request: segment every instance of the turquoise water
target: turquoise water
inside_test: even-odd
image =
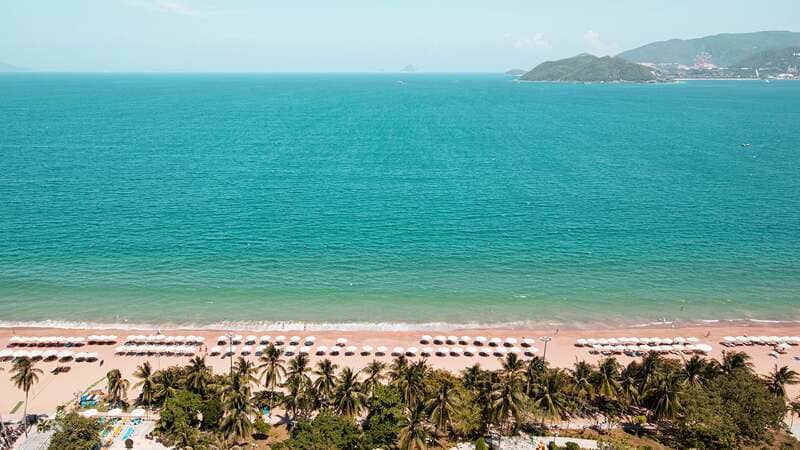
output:
[[[667,85],[560,85],[515,83],[496,75],[25,75],[0,75],[0,321],[38,321],[217,325],[238,322],[266,327],[281,320],[327,323],[493,323],[526,321],[571,324],[644,323],[663,320],[744,319],[800,320],[800,83],[695,82]]]

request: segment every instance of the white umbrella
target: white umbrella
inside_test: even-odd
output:
[[[251,353],[252,351],[252,346],[250,345],[244,345],[241,350],[241,354],[243,355],[247,355]]]
[[[526,349],[524,353],[528,356],[532,356],[539,351],[539,349],[535,347],[531,347],[527,349]]]
[[[179,335],[174,337],[175,342],[178,343],[193,342],[193,338],[192,340],[190,340],[185,336]]]
[[[485,357],[489,356],[491,352],[489,349],[481,348],[478,353],[480,356]]]
[[[86,354],[86,360],[90,361],[97,360],[99,356],[97,352],[89,352],[87,353]]]
[[[424,356],[429,356],[433,354],[434,354],[434,349],[431,347],[423,347],[421,350],[421,354]]]
[[[392,351],[392,355],[398,356],[400,355],[404,355],[405,353],[405,349],[402,347],[394,347]]]
[[[12,350],[4,349],[5,350],[0,350],[0,359],[12,357],[13,353],[13,351]]]
[[[60,359],[66,359],[71,358],[73,357],[73,353],[74,352],[66,350],[68,351],[62,351],[57,354],[57,358]]]
[[[704,353],[708,353],[712,351],[712,347],[710,345],[704,344],[698,344],[695,346],[697,350]]]
[[[141,408],[137,408],[132,411],[131,410],[130,416],[133,417],[143,417],[146,413],[147,412],[143,409]]]
[[[608,344],[612,345],[616,345],[620,343],[620,341],[616,338],[612,338],[614,337],[607,339],[608,343]]]
[[[330,355],[335,356],[340,354],[340,350],[343,347],[336,345],[330,347],[329,352]]]
[[[487,342],[487,338],[483,336],[477,336],[474,341],[474,344],[478,346],[482,346],[483,345]]]
[[[446,339],[446,337],[441,335],[438,335],[434,337],[433,343],[437,344],[441,344],[445,343]]]
[[[587,338],[586,341],[588,345],[593,345],[598,344],[598,340],[594,338]]]
[[[352,345],[351,346],[347,346],[345,349],[346,354],[349,355],[355,354],[356,350],[357,352],[357,347]]]
[[[384,355],[387,353],[388,349],[386,346],[378,346],[376,349],[376,354],[383,355]]]
[[[634,344],[638,344],[640,343],[640,339],[637,337],[629,337],[628,339],[628,343]]]
[[[786,349],[791,348],[791,345],[785,342],[778,345],[779,348]],[[32,352],[31,357],[31,358],[35,357],[33,355],[34,352]]]
[[[496,346],[498,346],[502,344],[502,340],[501,339],[497,337],[494,337],[489,340],[489,345]]]
[[[94,417],[98,415],[98,410],[96,409],[88,409],[90,410],[86,410],[79,413],[81,416],[89,418]]]
[[[506,354],[506,349],[501,347],[494,349],[493,353],[494,353],[495,356],[502,356]]]
[[[309,336],[305,338],[304,343],[309,346],[314,344],[316,340],[316,337],[314,336]]]
[[[465,355],[470,356],[472,356],[476,354],[477,352],[477,348],[473,346],[467,346],[464,351]]]
[[[258,338],[254,335],[248,335],[245,339],[245,343],[250,345],[255,344]]]
[[[418,350],[417,348],[412,346],[413,347],[408,347],[406,350],[406,354],[410,356],[416,356],[418,352]]]
[[[201,344],[205,342],[205,337],[199,336],[195,336],[195,340],[194,341],[199,344]]]
[[[325,355],[328,350],[327,346],[321,345],[316,347],[316,354],[319,355]]]
[[[446,340],[446,343],[452,345],[457,343],[458,341],[458,337],[454,336],[450,335],[452,336],[448,336]]]
[[[12,355],[13,358],[27,358],[28,356],[28,352],[24,350],[16,350],[18,351],[14,351]]]
[[[429,335],[423,335],[420,339],[420,343],[423,344],[427,344],[431,342],[433,338]]]
[[[445,356],[449,354],[449,348],[447,347],[439,347],[438,349],[437,347],[436,354],[438,356]]]
[[[216,355],[221,353],[221,347],[219,346],[215,346],[210,349],[210,354],[212,355]]]
[[[309,354],[311,350],[311,347],[309,346],[301,346],[299,350],[299,353],[304,354]]]
[[[690,343],[695,343],[699,342],[699,339],[695,337],[691,336],[693,337],[688,337],[687,340]]]
[[[299,344],[301,339],[299,336],[291,336],[289,340],[289,344],[292,345]]]
[[[363,345],[362,348],[361,353],[365,355],[369,355],[373,351],[373,347],[369,345]]]
[[[52,358],[57,357],[58,353],[58,351],[54,350],[48,350],[44,352],[43,357],[44,359],[48,359]],[[2,352],[0,352],[0,357],[2,357]]]
[[[336,341],[337,345],[341,346],[345,346],[347,344],[348,340],[345,338],[338,338]]]
[[[265,350],[266,350],[267,346],[265,345],[259,345],[255,347],[255,352],[254,350],[255,355],[262,355]]]
[[[524,347],[530,347],[534,345],[535,345],[535,340],[531,338],[523,338],[521,341],[521,345]],[[583,344],[579,344],[582,345],[586,345],[586,340],[584,339],[580,339],[577,341],[583,341]]]
[[[297,347],[293,345],[288,345],[284,350],[284,355],[289,356],[290,356],[294,355],[297,351]]]
[[[597,343],[601,345],[607,345],[609,344],[609,340],[606,338],[601,338],[597,340]]]
[[[517,347],[512,347],[508,349],[508,352],[512,353],[519,354],[521,353],[521,349]]]
[[[460,337],[458,343],[464,345],[469,345],[472,341],[470,336],[466,336],[466,335]]]
[[[228,339],[227,336],[219,336],[217,339],[217,343],[220,345],[228,343]]]
[[[509,337],[505,339],[505,341],[504,345],[509,347],[512,346],[516,345],[517,341],[517,339],[512,337]]]
[[[463,349],[460,347],[452,347],[450,351],[451,355],[457,356],[461,356],[463,353]]]
[[[685,344],[687,341],[684,337],[680,336],[677,337],[673,339],[674,343],[681,344]]]
[[[281,335],[277,336],[276,335],[274,343],[277,344],[281,344],[285,343],[286,339],[285,336]]]
[[[660,342],[664,345],[671,345],[673,344],[673,340],[669,338],[665,338]]]
[[[262,335],[264,336],[261,336],[259,341],[261,344],[265,344],[265,345],[269,343],[271,339],[271,336],[267,335]]]
[[[34,359],[43,357],[42,356],[43,352],[39,350],[34,350],[29,353],[29,358]]]

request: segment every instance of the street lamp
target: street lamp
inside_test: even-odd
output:
[[[233,334],[229,333],[225,335],[227,337],[229,344],[229,348],[228,355],[230,362],[229,375],[232,382],[233,378],[232,374],[233,356],[232,348]]]
[[[547,346],[548,342],[552,340],[552,338],[548,336],[544,336],[540,338],[540,341],[544,342],[543,357],[543,361],[546,362],[546,360]]]

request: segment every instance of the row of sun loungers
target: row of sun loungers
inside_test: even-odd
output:
[[[641,345],[631,344],[625,345],[621,344],[615,345],[609,345],[595,344],[590,347],[590,353],[615,354],[620,354],[637,355],[642,353],[653,352],[662,353],[707,354],[712,351],[712,346],[705,344],[683,344],[661,345]]]
[[[483,336],[477,336],[473,338],[469,336],[435,336],[423,335],[419,342],[424,345],[428,344],[443,345],[441,344],[454,345],[458,344],[463,345],[486,346],[499,347],[503,346],[508,347],[514,347],[519,342],[522,347],[529,348],[535,346],[535,339],[529,338],[523,338],[519,341],[517,338],[509,337],[502,339],[498,337],[487,338]]]
[[[308,346],[313,345],[316,340],[315,336],[310,336],[303,338],[296,336],[292,336],[288,339],[284,336],[273,336],[266,335],[259,337],[252,335],[244,337],[240,335],[223,335],[218,337],[217,342],[218,345],[227,345],[231,343],[236,346],[243,343],[247,345],[266,345],[270,344],[279,345],[287,344],[292,345],[296,345],[303,344]],[[346,338],[339,338],[336,343],[340,345],[344,345],[348,342]]]
[[[582,338],[576,340],[576,346],[580,347],[598,345],[618,345],[622,344],[626,345],[630,344],[641,345],[662,345],[685,344],[696,344],[700,342],[698,338],[694,337],[685,338],[680,336],[678,337],[670,338],[648,337],[630,337],[608,338],[590,338],[586,339]]]
[[[374,347],[367,345],[361,347],[336,345],[329,347],[321,345],[314,348],[307,346],[295,346],[279,347],[285,356],[300,354],[329,355],[334,356],[341,355],[350,356],[354,355],[397,356],[403,355],[408,356],[502,356],[508,353],[524,354],[531,357],[539,350],[534,347],[528,347],[524,349],[517,347],[506,348],[500,347],[489,349],[484,348],[480,349],[473,346],[469,346],[465,348],[457,347],[424,347],[420,349],[416,347],[395,347],[391,349],[384,346]],[[245,345],[240,349],[236,346],[215,346],[210,349],[209,354],[213,355],[229,356],[238,354],[245,355],[253,354],[259,356],[266,350],[266,346],[262,345],[257,346]]]
[[[195,336],[191,335],[187,336],[178,335],[174,336],[170,336],[159,334],[157,335],[130,335],[126,337],[125,344],[168,344],[173,345],[178,344],[199,345],[205,343],[205,338],[201,336]]]
[[[784,346],[784,348],[800,344],[800,336],[725,336],[721,344],[729,347],[733,346],[754,345],[763,345]]]
[[[36,360],[40,359],[45,360],[66,360],[73,359],[76,361],[96,361],[99,356],[97,352],[79,352],[75,353],[68,350],[61,351],[53,350],[34,350],[30,351],[26,350],[12,350],[6,349],[0,351],[0,360],[23,359],[27,359]]]
[[[34,347],[39,346],[43,347],[48,346],[81,346],[87,344],[87,339],[83,337],[46,336],[39,337],[17,336],[12,336],[9,341],[9,346],[13,347],[18,346],[20,347],[25,346]]]
[[[193,356],[197,351],[196,347],[188,345],[123,345],[125,346],[120,346],[115,349],[115,354],[120,355],[164,355],[187,356]]]

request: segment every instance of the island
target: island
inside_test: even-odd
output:
[[[516,77],[524,75],[527,71],[523,69],[515,68],[513,68],[503,73],[508,76],[512,76]]]
[[[544,62],[520,77],[521,81],[555,82],[606,83],[616,83],[623,82],[640,83],[664,81],[652,68],[616,57],[609,56],[599,57],[584,53],[573,57],[555,61]]]

